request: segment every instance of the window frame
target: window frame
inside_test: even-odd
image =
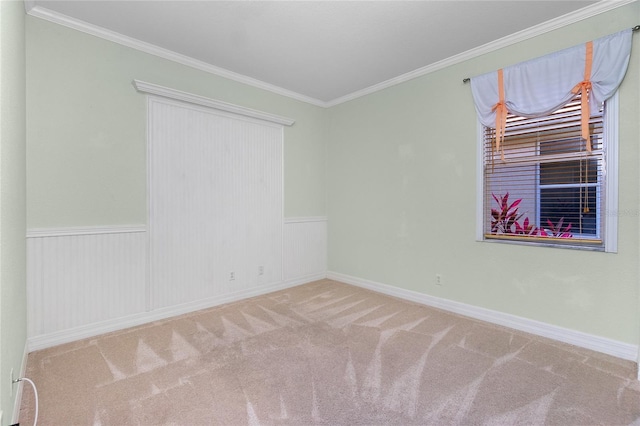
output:
[[[603,120],[604,155],[606,166],[605,192],[607,196],[597,214],[604,215],[604,235],[601,235],[603,243],[600,247],[579,244],[548,242],[538,240],[532,241],[509,239],[490,239],[484,237],[484,215],[484,126],[476,118],[476,151],[476,241],[482,242],[515,244],[520,245],[563,248],[612,253],[617,253],[618,221],[618,172],[619,98],[618,90],[614,95],[606,101]],[[537,177],[537,184],[539,192],[539,178]]]
[[[595,239],[602,239],[604,245],[603,233],[601,223],[602,209],[601,186],[599,182],[589,183],[548,184],[541,184],[540,168],[538,164],[536,187],[536,201],[537,221],[536,226],[541,226],[540,219],[541,219],[542,199],[543,198],[542,191],[546,189],[590,188],[594,188],[596,193],[595,199],[596,205],[595,210],[596,214],[595,223]],[[572,231],[573,235],[579,238],[594,238],[594,236],[590,234],[580,234]]]

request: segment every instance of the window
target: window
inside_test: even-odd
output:
[[[495,129],[483,126],[481,131],[482,189],[479,204],[482,210],[481,239],[610,251],[616,251],[617,223],[615,214],[617,203],[617,144],[616,136],[617,116],[617,94],[601,106],[592,106],[589,127],[592,151],[588,153],[585,141],[581,137],[581,104],[579,95],[567,105],[547,116],[535,118],[526,118],[513,115],[508,115],[503,146],[496,150]]]
[[[470,79],[478,121],[484,126],[479,133],[482,137],[478,145],[479,159],[477,234],[478,240],[511,241],[530,244],[559,246],[613,252],[617,252],[617,140],[618,110],[617,91],[625,75],[630,58],[632,29],[628,29],[537,58],[480,75]]]

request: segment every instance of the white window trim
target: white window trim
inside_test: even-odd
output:
[[[477,134],[476,145],[477,149],[476,158],[476,234],[476,241],[485,242],[484,235],[484,154],[484,126],[476,117],[476,130]]]
[[[606,147],[606,196],[605,205],[601,213],[605,215],[604,222],[605,226],[604,245],[604,252],[611,253],[617,253],[618,225],[618,170],[619,100],[618,90],[607,102],[604,117],[604,136]],[[483,198],[484,188],[484,166],[483,162],[484,154],[484,126],[476,119],[476,129],[477,134],[476,145],[476,241],[485,242],[496,242],[505,243],[505,241],[489,240],[484,239],[484,202]],[[557,244],[552,246],[589,250],[588,246],[583,248],[574,245],[566,246]],[[517,242],[517,244],[546,246],[550,245],[534,242]]]
[[[618,249],[618,208],[619,142],[619,99],[618,90],[607,102],[604,117],[604,134],[606,150],[605,156],[606,166],[606,198],[603,212],[605,215],[605,238],[604,240],[605,252],[612,253],[617,253]]]

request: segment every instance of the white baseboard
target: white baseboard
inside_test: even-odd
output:
[[[54,346],[140,325],[224,304],[281,290],[325,278],[326,274],[322,273],[294,279],[267,286],[254,289],[241,291],[220,297],[209,298],[151,311],[136,314],[64,330],[57,332],[32,337],[28,339],[28,348],[29,352],[48,348]]]
[[[334,272],[327,272],[327,278],[368,289],[392,296],[430,306],[465,316],[518,330],[603,353],[627,360],[638,362],[638,346],[565,328],[534,320],[445,299],[372,281]]]
[[[14,403],[14,407],[12,415],[11,424],[17,424],[19,419],[22,397],[24,386],[24,381],[19,381],[17,388]],[[19,375],[13,378],[22,378],[26,376],[26,369],[28,354],[28,342],[25,342]],[[2,424],[2,420],[0,418],[0,425]]]
[[[308,283],[315,281],[321,280],[327,278],[327,274],[325,272],[321,273],[308,275],[301,277],[296,277],[298,278],[288,280],[283,283],[283,288],[289,288]]]

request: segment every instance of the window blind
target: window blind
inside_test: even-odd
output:
[[[485,127],[483,137],[484,151],[484,234],[486,239],[505,239],[546,242],[574,245],[587,245],[598,247],[603,245],[606,163],[603,133],[603,120],[604,104],[592,108],[589,129],[592,151],[587,153],[586,141],[581,138],[581,104],[579,94],[562,108],[546,116],[534,118],[521,117],[513,114],[508,115],[504,141],[500,149],[504,156],[504,161],[496,148],[495,129]]]

